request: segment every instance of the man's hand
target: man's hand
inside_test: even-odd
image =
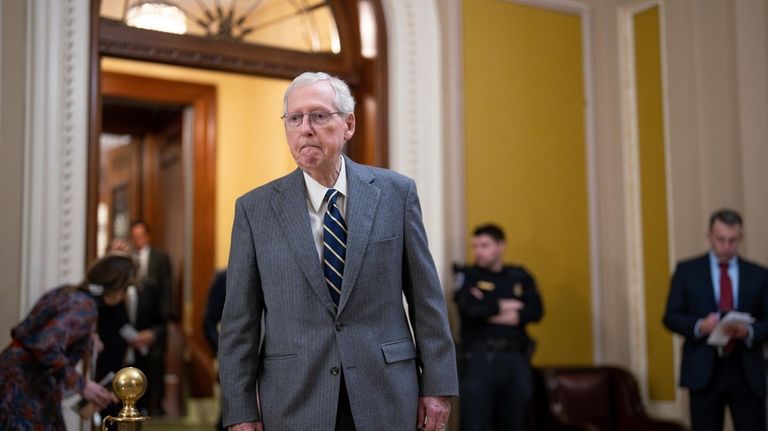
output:
[[[739,340],[743,340],[748,336],[749,332],[746,325],[739,323],[735,323],[726,326],[723,328],[726,335],[730,336],[732,339]]]
[[[714,312],[709,314],[706,318],[702,319],[700,324],[699,329],[702,335],[709,335],[713,330],[719,321],[719,314]]]
[[[519,323],[519,311],[523,309],[524,305],[521,301],[514,299],[501,299],[498,301],[499,305],[499,313],[487,319],[488,322],[496,325],[513,326],[517,326]]]
[[[131,252],[131,248],[127,241],[118,238],[118,239],[113,240],[109,248],[110,251],[118,251],[122,252],[129,253]]]
[[[436,396],[434,397],[420,397],[418,411],[418,430],[429,431],[442,431],[448,422],[450,414],[450,404],[447,396]]]
[[[481,300],[484,298],[484,295],[482,291],[476,287],[472,287],[471,289],[470,287],[470,292],[476,299]]]
[[[254,422],[242,423],[231,426],[228,429],[228,431],[264,431],[263,422],[259,421],[258,422]]]
[[[137,335],[130,343],[133,348],[140,349],[151,346],[155,341],[155,335],[153,330],[147,329],[139,332]]]

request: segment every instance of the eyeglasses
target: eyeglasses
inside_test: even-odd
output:
[[[305,115],[309,118],[309,122],[314,125],[322,125],[328,122],[333,115],[339,115],[344,113],[342,112],[335,112],[313,111],[314,112],[303,113],[299,112],[287,113],[282,116],[281,117],[290,128],[299,128],[303,121]]]

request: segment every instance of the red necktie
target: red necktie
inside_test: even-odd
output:
[[[720,263],[720,293],[719,310],[723,315],[734,308],[733,293],[732,283],[728,273],[728,263]],[[724,348],[725,353],[731,353],[735,346],[735,342],[732,338]]]
[[[733,302],[733,292],[731,280],[728,273],[728,263],[720,263],[720,296],[719,307],[720,311],[724,313],[732,310],[734,305]]]

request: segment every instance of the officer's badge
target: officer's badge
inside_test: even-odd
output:
[[[513,294],[514,296],[519,298],[523,296],[523,287],[521,283],[519,282],[517,282],[513,287]]]
[[[487,281],[481,281],[478,281],[476,287],[480,289],[480,290],[487,291],[489,292],[494,290],[496,286],[491,282]]]

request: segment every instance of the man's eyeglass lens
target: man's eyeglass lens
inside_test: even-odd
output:
[[[307,116],[311,124],[320,125],[327,123],[333,115],[342,114],[341,112],[334,112],[312,111],[314,112],[302,113],[297,112],[295,113],[290,113],[284,114],[281,118],[291,127],[298,127],[302,124],[304,116]]]

